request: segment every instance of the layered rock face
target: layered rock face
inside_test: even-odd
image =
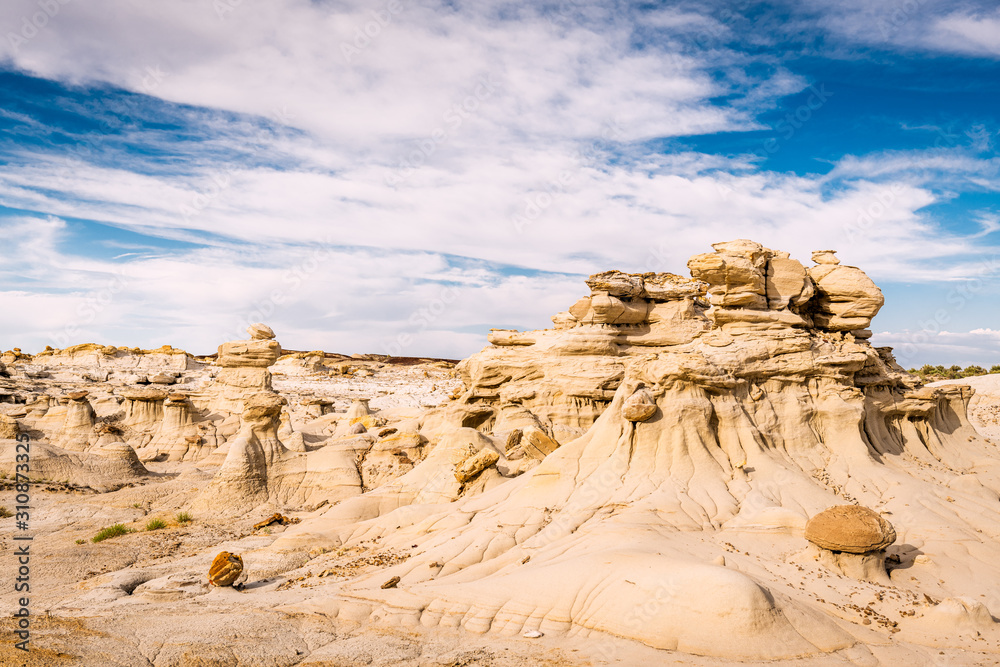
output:
[[[494,330],[488,336],[493,346],[462,362],[458,368],[467,387],[459,402],[467,406],[464,425],[490,429],[512,410],[528,410],[549,433],[564,443],[589,428],[609,403],[622,380],[629,358],[660,352],[685,352],[706,346],[709,357],[724,356],[732,336],[761,334],[761,341],[771,339],[771,357],[824,348],[869,337],[868,325],[884,302],[880,289],[858,268],[839,265],[832,250],[814,253],[817,264],[808,268],[784,252],[773,251],[749,240],[714,244],[715,252],[697,255],[688,262],[692,279],[668,273],[629,274],[612,270],[587,279],[591,293],[554,317],[555,329],[529,332]],[[855,355],[862,354],[880,374],[887,365],[877,360],[878,353],[868,348],[840,347]],[[850,332],[850,340],[823,335]],[[753,353],[748,360],[762,361]]]

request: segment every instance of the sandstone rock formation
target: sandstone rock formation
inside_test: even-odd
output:
[[[255,392],[272,392],[271,374],[267,369],[276,362],[281,353],[281,345],[271,338],[253,338],[249,340],[233,341],[222,344],[218,349],[217,364],[222,368],[216,378],[215,395],[209,403],[211,410],[238,413],[242,411],[244,398]],[[263,335],[260,330],[253,327],[247,330],[251,336]]]
[[[854,505],[839,505],[827,509],[812,517],[805,526],[804,535],[806,539],[820,549],[817,557],[833,570],[847,576],[866,581],[890,584],[885,565],[885,549],[896,541],[896,534],[891,524],[871,509]]]
[[[873,348],[863,335],[882,298],[859,274],[821,252],[819,269],[807,269],[787,256],[746,240],[720,244],[689,263],[696,281],[614,272],[591,277],[592,295],[557,317],[554,331],[490,333],[492,346],[459,365],[467,388],[458,401],[426,417],[432,431],[449,421],[476,448],[465,449],[442,439],[422,463],[393,483],[351,499],[283,533],[272,546],[276,551],[354,546],[362,539],[380,538],[391,549],[419,542],[419,552],[404,563],[348,583],[326,603],[312,602],[308,608],[334,616],[349,608],[426,625],[459,625],[473,632],[597,632],[629,638],[650,646],[732,659],[778,659],[851,649],[858,641],[835,622],[810,611],[813,599],[786,591],[781,576],[765,574],[740,553],[743,568],[709,556],[722,542],[762,530],[793,554],[807,517],[846,500],[878,506],[900,517],[907,535],[922,534],[925,545],[949,530],[963,535],[981,520],[979,504],[944,503],[942,486],[920,471],[923,465],[943,476],[975,468],[980,483],[1000,491],[1000,467],[982,464],[1000,457],[965,421],[968,388],[926,388],[897,366],[889,350]],[[510,475],[511,455],[524,448],[529,427],[538,436],[554,425],[584,425],[594,420],[586,434],[553,447],[529,470]],[[476,495],[463,496],[457,482],[495,458],[495,472]],[[878,524],[880,534],[852,543],[862,531],[847,531],[839,547],[872,548],[888,545],[891,529]],[[864,583],[890,581],[883,562],[843,569]],[[907,515],[911,495],[938,499],[934,514]],[[378,586],[388,573],[399,577],[403,593]],[[623,620],[652,599],[657,601],[638,623]],[[438,490],[429,499],[413,492],[411,479]],[[457,500],[444,510],[425,504],[451,497]],[[991,522],[1000,527],[1000,511],[990,507]],[[845,557],[885,554],[879,549]],[[541,426],[508,428],[535,420]]]
[[[781,360],[794,360],[798,352],[828,345],[819,333],[852,332],[851,342],[871,335],[864,331],[883,303],[882,293],[860,269],[839,265],[831,250],[815,253],[822,263],[808,269],[785,253],[771,250],[750,240],[714,244],[715,252],[697,255],[688,262],[693,280],[667,273],[626,274],[616,270],[595,275],[586,281],[592,293],[555,317],[555,330],[523,332],[492,330],[489,337],[492,346],[462,362],[458,368],[467,389],[458,401],[466,410],[450,406],[449,422],[490,430],[511,410],[527,410],[560,442],[578,437],[603,412],[624,377],[627,360],[660,351],[685,353],[695,373],[699,362],[689,346],[708,347],[707,361],[741,348],[729,348],[733,335],[762,335],[756,343]],[[910,382],[891,359],[875,362],[878,352],[867,346],[864,363],[897,375],[900,382]],[[751,353],[746,362],[764,361]],[[850,354],[862,354],[860,346]]]
[[[16,439],[20,433],[20,428],[16,418],[6,415],[0,415],[0,439]]]

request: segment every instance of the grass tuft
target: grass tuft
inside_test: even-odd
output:
[[[180,512],[176,515],[176,519],[178,523],[183,524],[189,523],[193,521],[193,517],[189,513],[185,511],[186,512]]]
[[[156,518],[149,520],[146,525],[145,528],[146,531],[152,531],[160,529],[165,528],[167,524],[163,520]]]
[[[97,543],[102,541],[108,539],[134,532],[135,531],[119,523],[105,528],[101,530],[92,538],[92,542]]]

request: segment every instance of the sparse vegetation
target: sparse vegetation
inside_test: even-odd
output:
[[[142,504],[137,502],[138,503],[134,503],[130,506],[133,508],[140,509],[142,509]]]
[[[179,512],[175,517],[178,523],[183,524],[189,523],[193,521],[193,517],[189,513],[185,511],[186,512]]]
[[[979,376],[994,373],[1000,373],[1000,365],[994,365],[988,371],[981,366],[973,365],[967,367],[963,369],[961,366],[955,365],[948,367],[941,365],[934,366],[930,365],[925,365],[919,369],[911,368],[909,372],[918,376],[922,379],[929,382],[948,379],[956,379]]]
[[[87,542],[83,539],[77,539],[75,542],[76,544],[81,545],[86,543]]]
[[[92,542],[97,543],[112,538],[121,536],[135,531],[127,527],[123,524],[119,523],[105,528],[101,530],[92,538]]]
[[[13,514],[13,513],[8,510],[5,506],[0,506],[0,518],[8,518],[14,515]]]
[[[161,529],[166,527],[167,524],[162,520],[157,518],[149,520],[146,525],[145,528],[146,531],[152,531]]]

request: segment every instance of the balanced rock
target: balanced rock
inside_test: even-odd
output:
[[[867,328],[884,303],[883,293],[863,271],[856,267],[841,265],[823,255],[825,262],[809,268],[808,273],[816,287],[816,296],[811,305],[813,319],[817,327],[835,331],[848,331]],[[831,251],[823,251],[831,255]]]
[[[262,323],[256,323],[251,325],[246,329],[252,340],[271,340],[275,338],[275,333],[270,327]]]
[[[836,251],[832,250],[816,250],[818,251],[813,251],[811,257],[815,264],[836,265],[840,264],[839,260],[836,256]]]
[[[626,399],[622,405],[622,416],[627,420],[633,422],[643,422],[649,419],[655,414],[657,408],[654,398],[644,389],[637,389],[633,394]]]
[[[805,538],[819,547],[831,551],[859,554],[883,550],[896,540],[896,534],[892,525],[877,513],[868,508],[854,505],[841,505],[829,508],[812,517],[807,523],[805,529]]]

